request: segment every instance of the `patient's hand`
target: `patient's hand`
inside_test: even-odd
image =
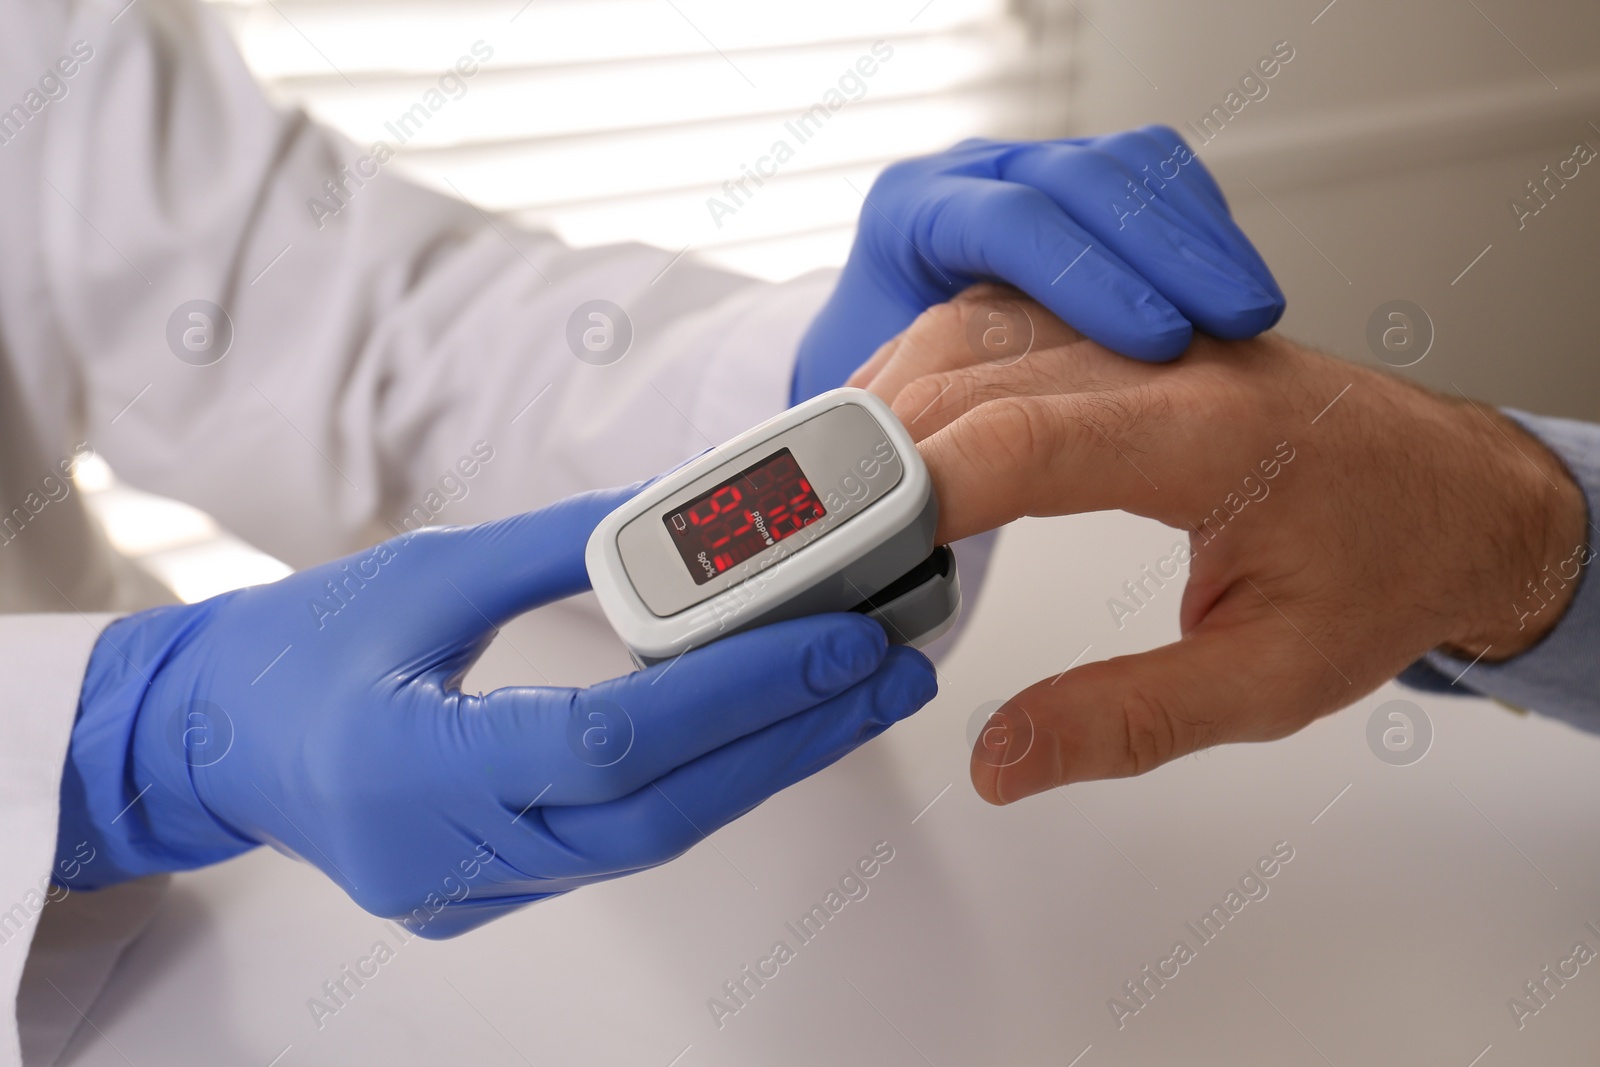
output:
[[[1275,335],[1229,343],[1200,336],[1177,363],[1151,366],[1120,358],[1081,337],[1016,292],[983,285],[928,311],[851,380],[888,399],[920,443],[941,502],[940,541],[954,540],[1026,516],[1123,509],[1189,532],[1192,560],[1181,604],[1181,641],[1148,652],[1091,663],[1029,687],[1013,698],[1033,723],[1032,749],[1016,763],[975,752],[971,776],[983,797],[1000,804],[1067,782],[1138,774],[1204,746],[1279,738],[1367,694],[1431,648],[1498,661],[1530,647],[1559,620],[1565,601],[1527,617],[1527,584],[1586,544],[1586,510],[1582,495],[1560,462],[1538,441],[1487,404],[1434,395],[1404,381],[1313,352]],[[1024,315],[1033,323],[1033,349],[1012,364],[981,359],[983,330],[1026,331]]]

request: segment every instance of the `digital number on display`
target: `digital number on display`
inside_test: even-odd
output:
[[[827,514],[814,489],[786,447],[717,486],[662,518],[680,555],[696,583],[702,585]]]

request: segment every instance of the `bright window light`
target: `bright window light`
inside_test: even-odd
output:
[[[100,524],[113,548],[142,567],[185,602],[193,603],[239,587],[275,581],[293,572],[290,567],[222,530],[210,516],[190,505],[119,484],[108,464],[96,454],[80,462],[73,476],[92,517]]]

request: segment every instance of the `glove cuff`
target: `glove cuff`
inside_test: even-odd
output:
[[[163,689],[156,684],[161,668],[211,611],[209,602],[200,605],[163,607],[122,618],[105,628],[89,659],[62,780],[57,860],[76,860],[72,889],[96,889],[147,875],[203,866],[229,858],[255,846],[215,819],[197,797],[189,774],[195,759],[197,732],[215,729],[203,701],[160,708],[150,698]],[[82,863],[85,842],[96,859]]]

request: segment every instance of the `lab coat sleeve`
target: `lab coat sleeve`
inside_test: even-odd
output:
[[[1592,575],[1594,544],[1589,542],[1566,547],[1545,573],[1553,581],[1576,583],[1577,588],[1561,621],[1536,646],[1502,663],[1474,663],[1434,651],[1400,677],[1418,688],[1447,692],[1464,690],[1557,718],[1590,732],[1600,732],[1600,582]],[[1562,460],[1586,496],[1590,532],[1600,511],[1600,426],[1509,410],[1505,412],[1545,444]],[[1507,604],[1508,613],[1531,616],[1539,611],[1542,601],[1531,592],[1521,604]]]
[[[265,100],[213,13],[185,0],[78,6],[59,49],[83,40],[94,55],[79,65],[70,94],[42,113],[47,140],[32,198],[39,212],[37,257],[66,356],[79,368],[86,438],[130,483],[199,505],[236,532],[297,567],[325,559],[402,527],[475,521],[542,505],[584,488],[632,481],[661,471],[784,408],[799,338],[833,284],[827,272],[774,286],[706,266],[693,256],[632,245],[578,251],[406,180],[386,144],[359,147]],[[583,307],[596,299],[624,309],[612,326],[633,335],[625,355],[606,366],[578,359],[583,329],[606,327]],[[195,319],[193,301],[210,301],[226,314]]]
[[[60,894],[50,883],[56,848],[60,781],[84,672],[103,620],[74,614],[55,615],[0,615],[0,668],[6,681],[4,737],[0,745],[0,928],[0,999],[7,1007],[0,1019],[0,1067],[12,1067],[21,1063],[14,1004],[38,921],[49,899]]]

